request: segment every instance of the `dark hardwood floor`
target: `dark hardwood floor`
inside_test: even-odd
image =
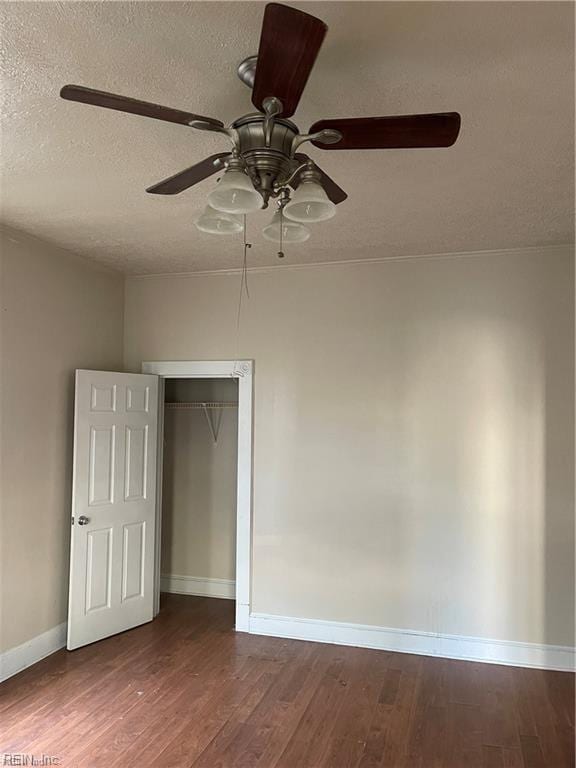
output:
[[[222,768],[373,768],[574,768],[574,675],[549,672],[237,634],[233,632],[233,602],[164,595],[163,610],[155,622],[71,653],[60,651],[0,686],[0,755],[20,753],[58,757],[62,766],[111,766]]]

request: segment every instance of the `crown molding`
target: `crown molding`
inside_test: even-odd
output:
[[[373,257],[325,261],[319,261],[308,263],[267,265],[247,267],[247,271],[251,273],[266,273],[284,271],[304,270],[359,265],[385,264],[389,262],[490,257],[502,257],[514,255],[529,255],[535,253],[552,256],[557,255],[564,255],[568,252],[574,252],[575,245],[570,243],[565,244],[538,246],[529,246],[517,248],[425,254]],[[198,270],[175,272],[132,274],[125,274],[126,280],[142,280],[164,278],[189,278],[213,276],[240,275],[244,270],[241,267],[215,270]]]

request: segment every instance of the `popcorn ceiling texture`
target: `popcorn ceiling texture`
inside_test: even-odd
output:
[[[453,149],[329,153],[310,147],[310,153],[349,194],[334,220],[316,226],[307,244],[285,248],[289,263],[509,248],[573,242],[574,6],[570,3],[477,2],[463,3],[320,3],[297,6],[324,19],[331,28],[294,120],[303,131],[321,117],[403,114],[455,110],[464,116],[461,137]],[[1,109],[1,222],[130,274],[221,269],[239,266],[242,256],[241,239],[212,237],[196,231],[193,222],[214,182],[214,178],[176,197],[147,196],[144,188],[228,146],[224,138],[179,126],[64,101],[57,94],[64,83],[77,83],[229,120],[253,110],[248,89],[236,78],[235,69],[241,58],[257,52],[263,5],[257,2],[5,3],[0,6],[3,99]],[[277,264],[276,249],[259,234],[272,212],[261,212],[249,218],[250,265]]]

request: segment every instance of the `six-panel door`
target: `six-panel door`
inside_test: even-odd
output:
[[[78,370],[76,376],[72,516],[68,634],[67,648],[71,650],[146,622],[153,619],[157,434],[158,416],[158,380],[157,376]]]

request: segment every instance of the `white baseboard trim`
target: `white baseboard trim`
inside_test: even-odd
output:
[[[369,648],[390,651],[506,665],[572,672],[576,671],[576,651],[572,647],[484,639],[465,636],[438,634],[339,622],[295,618],[256,613],[251,613],[238,629],[252,634]],[[66,623],[63,623],[18,646],[0,654],[0,683],[60,649],[66,646]],[[231,580],[209,579],[171,575],[161,577],[161,591],[181,594],[234,599],[235,583]]]
[[[235,631],[248,633],[250,624],[250,609],[248,604],[243,604],[236,600],[235,625]]]
[[[18,646],[8,650],[0,654],[0,683],[62,648],[66,646],[66,636],[67,624],[65,622],[45,632]]]
[[[203,578],[169,574],[161,575],[160,588],[162,592],[228,599],[235,599],[235,581],[222,579],[210,578]]]
[[[541,669],[568,671],[576,671],[575,649],[570,647],[546,645],[423,632],[347,623],[286,617],[256,613],[252,613],[249,618],[249,632],[253,634],[369,648],[406,653]]]

